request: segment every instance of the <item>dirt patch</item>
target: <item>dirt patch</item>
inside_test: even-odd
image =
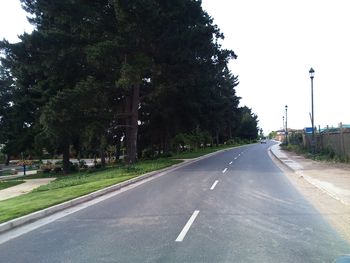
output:
[[[274,160],[277,166],[285,173],[287,177],[295,187],[321,214],[337,231],[349,244],[350,242],[350,206],[346,205],[342,203],[308,182],[302,177],[289,169],[270,153],[269,154],[273,161]],[[337,164],[322,162],[318,162],[311,160],[305,159],[299,156],[296,156],[290,153],[284,152],[286,154],[292,159],[294,159],[303,166],[303,173],[308,176],[326,179],[331,177],[338,183],[344,183],[350,188],[349,179],[350,181],[350,166],[347,164]]]

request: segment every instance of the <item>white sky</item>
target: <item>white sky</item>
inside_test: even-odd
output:
[[[282,117],[285,113],[284,106],[288,104],[288,127],[297,128],[303,128],[310,125],[311,97],[310,80],[308,72],[311,66],[315,69],[314,88],[315,124],[323,127],[327,125],[337,126],[339,122],[350,124],[350,77],[347,73],[350,69],[350,0],[202,0],[204,9],[209,13],[226,37],[223,43],[224,48],[233,49],[239,57],[229,65],[233,73],[239,76],[240,85],[236,88],[238,95],[242,97],[241,104],[252,108],[259,118],[259,126],[263,128],[265,133],[282,128]],[[21,10],[19,0],[0,0],[0,39],[5,38],[12,42],[17,40],[16,36],[31,28],[26,21],[25,12]]]
[[[350,69],[350,0],[207,0],[203,0],[203,7],[214,19],[214,21],[225,35],[223,46],[234,50],[239,58],[231,63],[230,67],[234,74],[239,75],[240,84],[237,88],[238,95],[242,97],[241,103],[251,107],[258,116],[260,121],[259,125],[267,132],[281,128],[283,124],[284,106],[288,104],[288,127],[297,128],[311,127],[309,113],[311,109],[311,83],[308,72],[311,66],[315,69],[314,88],[314,106],[315,124],[323,127],[327,125],[337,126],[339,122],[350,124],[350,77],[348,73]]]
[[[21,35],[25,31],[30,32],[32,27],[27,21],[26,16],[26,11],[22,10],[21,5],[19,0],[0,0],[0,39],[5,38],[11,42],[17,42],[18,40],[17,35]]]

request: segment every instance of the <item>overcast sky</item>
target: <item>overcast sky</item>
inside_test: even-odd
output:
[[[238,59],[230,64],[233,74],[239,75],[240,84],[237,88],[238,95],[242,97],[241,103],[251,107],[259,117],[261,127],[266,131],[274,130],[283,126],[282,117],[284,113],[284,106],[288,104],[288,127],[299,128],[310,126],[311,96],[310,80],[308,72],[311,66],[315,71],[314,86],[315,124],[323,127],[327,125],[337,126],[339,122],[350,124],[350,76],[349,72],[350,68],[350,1],[345,0],[216,0],[203,0],[203,7],[214,19],[226,37],[223,43],[224,47],[232,49],[237,53]]]
[[[222,47],[232,49],[238,55],[238,59],[230,63],[230,67],[233,73],[239,76],[240,85],[236,88],[238,96],[242,97],[241,104],[252,108],[259,118],[259,126],[263,128],[265,133],[282,128],[282,117],[285,113],[284,106],[288,104],[288,127],[297,128],[310,127],[311,95],[310,80],[308,72],[311,66],[315,69],[314,88],[315,118],[315,124],[323,127],[327,125],[337,126],[339,122],[350,124],[350,76],[349,72],[350,68],[350,0],[207,0],[203,0],[203,8],[210,14],[225,36]],[[17,35],[31,28],[26,21],[25,12],[21,10],[19,0],[0,0],[0,39],[4,37],[11,41],[16,41]]]

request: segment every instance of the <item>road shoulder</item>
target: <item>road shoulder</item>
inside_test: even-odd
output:
[[[338,232],[346,241],[350,243],[350,203],[347,195],[350,190],[350,173],[347,168],[341,165],[335,165],[309,160],[291,153],[284,151],[278,151],[279,145],[271,146],[269,153],[270,156],[284,173],[297,190],[307,199]]]

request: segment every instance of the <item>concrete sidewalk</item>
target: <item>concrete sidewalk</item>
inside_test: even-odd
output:
[[[47,184],[53,180],[57,179],[55,178],[43,178],[41,179],[31,179],[25,180],[25,182],[21,184],[11,187],[1,190],[0,191],[0,201],[12,198],[21,195],[28,193],[39,186]]]
[[[16,179],[20,178],[24,176],[24,172],[18,172],[18,173],[11,175],[0,176],[0,181],[8,180],[12,179]],[[26,176],[31,175],[37,174],[37,170],[29,170],[31,171],[26,171]]]
[[[331,163],[311,160],[295,154],[296,153],[281,150],[279,145],[275,144],[270,149],[271,153],[286,166],[300,177],[304,178],[308,182],[327,194],[345,205],[350,206],[350,165],[347,164]]]

